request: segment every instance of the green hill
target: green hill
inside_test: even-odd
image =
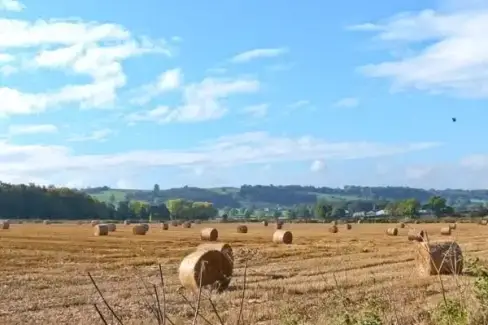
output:
[[[488,202],[488,190],[473,190],[451,189],[441,190],[400,187],[374,187],[346,186],[342,188],[333,188],[292,185],[284,186],[262,185],[251,186],[245,185],[238,187],[203,188],[187,187],[167,189],[160,189],[159,191],[130,189],[113,189],[106,187],[84,189],[83,191],[102,201],[109,202],[116,202],[126,200],[138,200],[150,202],[164,202],[170,199],[182,198],[194,201],[210,201],[218,208],[229,207],[239,208],[252,206],[259,208],[282,206],[291,206],[301,204],[314,204],[319,197],[331,201],[375,201],[396,200],[414,198],[425,203],[432,195],[439,195],[447,199],[449,204],[458,207],[467,207],[473,205],[482,205]]]

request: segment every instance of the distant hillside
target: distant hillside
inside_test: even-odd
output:
[[[217,208],[230,207],[236,208],[253,206],[257,208],[284,206],[291,206],[299,204],[311,204],[316,202],[317,198],[323,198],[330,201],[386,201],[413,198],[425,203],[432,195],[439,195],[447,199],[448,204],[458,207],[465,207],[488,202],[488,190],[465,190],[457,189],[435,190],[401,187],[374,187],[346,186],[342,188],[333,188],[292,185],[284,186],[260,185],[254,186],[244,185],[239,188],[230,187],[218,188],[205,188],[187,187],[168,189],[147,190],[125,189],[111,189],[107,187],[90,188],[83,191],[102,201],[109,202],[116,202],[124,200],[138,200],[152,202],[163,202],[171,199],[182,198],[194,201],[212,201]]]

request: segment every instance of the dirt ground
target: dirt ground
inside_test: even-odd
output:
[[[344,311],[360,308],[367,300],[399,307],[387,311],[398,319],[417,317],[430,304],[434,304],[440,297],[440,285],[437,277],[419,278],[415,269],[413,243],[406,241],[407,228],[400,229],[398,237],[386,236],[385,229],[394,225],[376,224],[354,224],[350,231],[341,225],[337,234],[329,233],[325,224],[285,224],[284,229],[292,231],[294,238],[293,245],[278,245],[271,242],[274,225],[249,224],[249,233],[240,235],[236,231],[237,224],[208,224],[194,225],[190,230],[175,226],[164,232],[158,225],[153,225],[146,236],[132,236],[132,226],[117,225],[117,231],[104,237],[95,237],[91,225],[59,224],[54,225],[32,224],[13,224],[9,230],[0,230],[0,325],[57,324],[103,324],[94,309],[93,304],[101,302],[87,274],[91,273],[108,301],[126,324],[157,324],[147,303],[152,303],[152,284],[159,284],[158,264],[162,264],[166,285],[166,309],[174,324],[192,324],[192,307],[185,303],[179,291],[193,301],[191,293],[179,290],[177,270],[182,258],[201,243],[199,235],[201,229],[209,226],[219,229],[219,240],[231,244],[237,256],[235,274],[228,291],[220,294],[213,293],[212,298],[225,324],[235,324],[241,304],[244,275],[243,259],[247,248],[251,249],[243,309],[244,324],[332,324],[332,319]],[[451,236],[442,236],[443,240],[454,239],[460,244],[466,257],[485,259],[488,251],[487,226],[460,223]],[[463,294],[465,285],[471,281],[468,276],[446,276],[443,283],[449,293]],[[431,240],[440,240],[439,230],[442,224],[412,225],[428,231]],[[219,324],[207,300],[203,298],[201,311],[211,324]],[[112,321],[105,308],[101,308],[108,320]],[[199,324],[207,323],[200,319]]]

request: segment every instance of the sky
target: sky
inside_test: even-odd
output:
[[[428,188],[488,188],[488,108],[488,0],[317,1],[238,0],[192,1],[127,0],[123,1],[0,0],[0,181],[16,183],[29,183],[74,187],[151,188],[156,183],[165,188],[188,186],[212,187],[248,184],[293,184],[336,187],[347,185],[380,186],[406,186]]]

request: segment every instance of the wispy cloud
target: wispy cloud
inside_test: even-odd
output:
[[[10,125],[8,129],[8,134],[13,136],[18,135],[27,135],[47,133],[54,133],[58,132],[58,128],[55,125],[51,124],[23,124],[21,125]]]
[[[244,52],[237,55],[233,57],[230,61],[234,63],[243,63],[248,62],[252,60],[263,58],[268,58],[280,56],[288,52],[288,48],[262,48],[260,49],[255,49]]]
[[[75,142],[96,141],[105,141],[110,135],[114,134],[114,131],[110,129],[99,129],[101,130],[96,130],[88,134],[82,135],[76,135],[71,137],[66,141]]]
[[[1,10],[8,11],[19,12],[25,9],[25,5],[19,1],[17,0],[0,0],[0,12]]]
[[[310,168],[311,171],[314,172],[319,172],[325,169],[325,164],[323,160],[314,160],[311,165]]]
[[[263,118],[267,116],[269,105],[267,104],[257,104],[259,105],[254,105],[246,107],[242,110],[243,113],[248,115],[254,118]]]
[[[161,94],[166,92],[173,91],[178,89],[182,86],[183,82],[183,74],[180,68],[176,68],[174,69],[168,70],[160,74],[155,82],[144,85],[132,91],[132,93],[137,94],[130,100],[132,104],[142,105],[147,104],[151,100]]]
[[[334,103],[333,106],[336,107],[350,108],[355,107],[359,105],[359,99],[352,97],[346,97],[348,98],[343,98]]]

